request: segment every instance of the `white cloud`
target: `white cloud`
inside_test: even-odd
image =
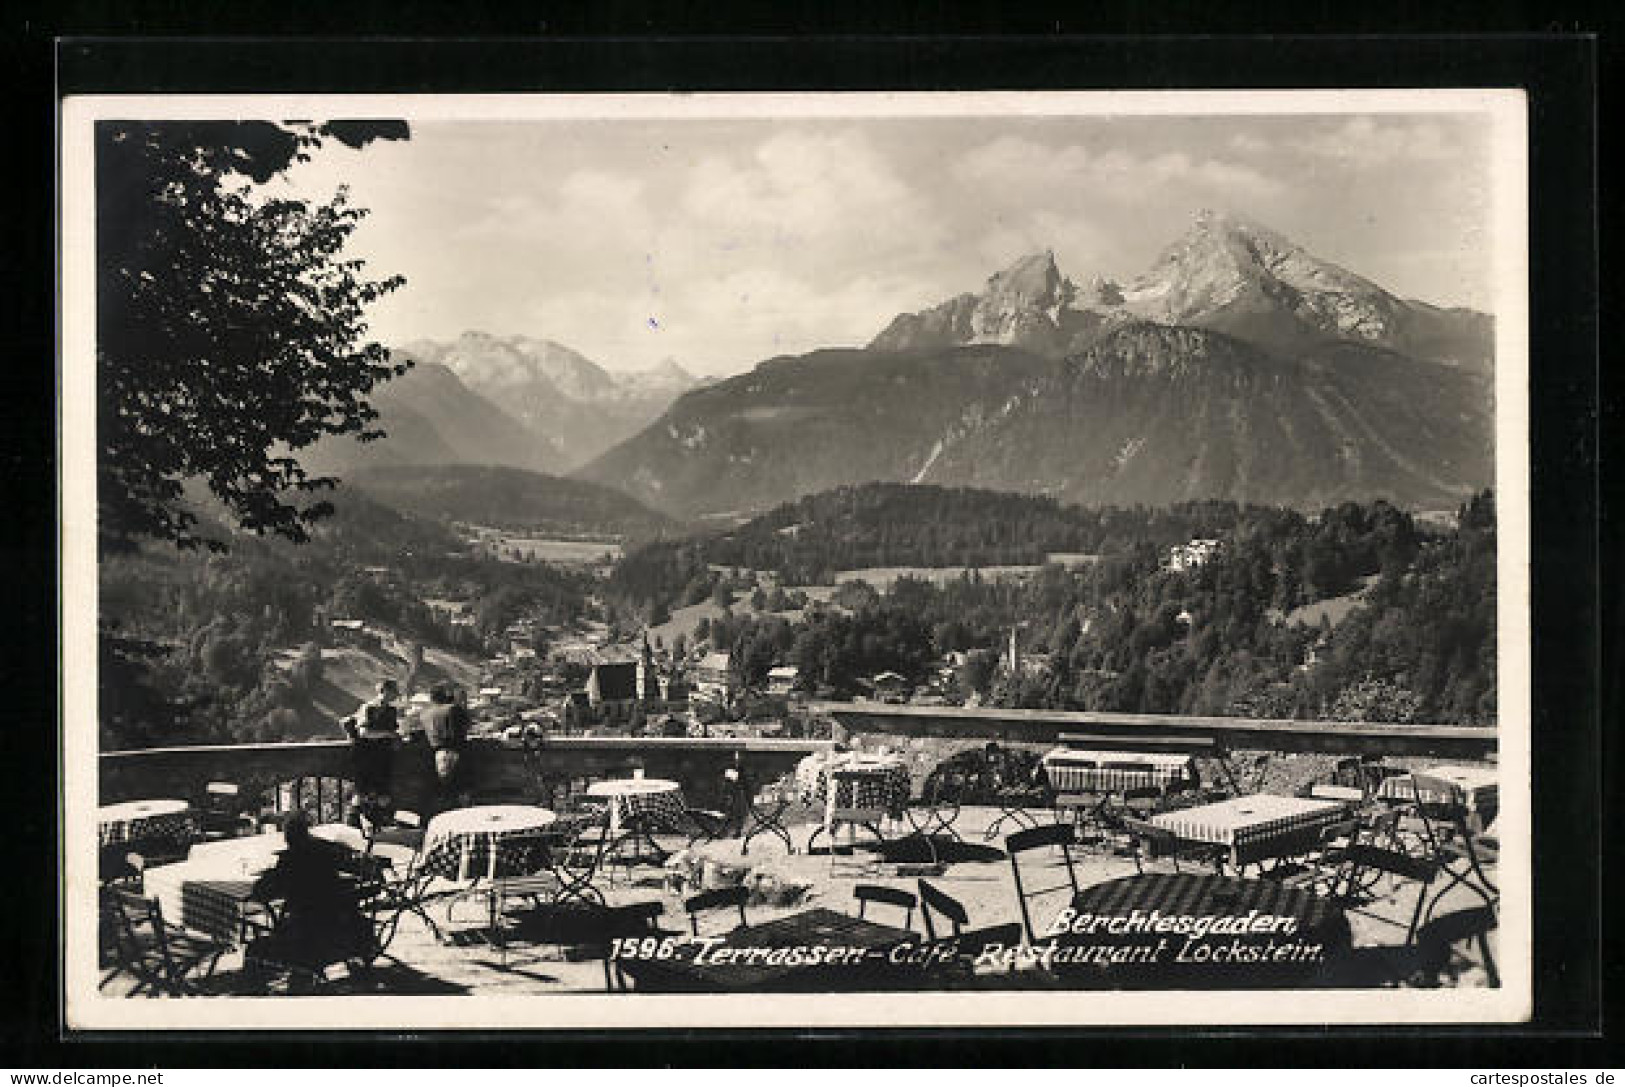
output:
[[[1142,155],[1117,145],[1097,154],[1080,144],[1051,145],[1017,136],[1001,136],[971,151],[954,168],[955,177],[968,184],[1014,189],[1037,195],[1064,192],[1131,202],[1145,202],[1173,189],[1189,190],[1215,198],[1259,197],[1276,193],[1280,183],[1250,166],[1209,157],[1196,157],[1181,151]]]
[[[770,136],[747,156],[712,156],[696,164],[682,188],[680,225],[699,242],[730,253],[751,252],[790,262],[807,261],[821,266],[833,260],[849,263],[857,253],[878,256],[917,254],[941,240],[943,226],[931,211],[929,199],[899,178],[890,164],[861,133],[787,131]]]
[[[1381,281],[1395,255],[1425,245],[1481,253],[1479,244],[1455,240],[1477,217],[1484,174],[1471,126],[1444,116],[1309,117],[1257,126],[1225,121],[996,123],[792,122],[672,130],[416,127],[412,140],[351,155],[320,156],[304,170],[303,191],[325,196],[341,180],[353,181],[356,202],[375,211],[357,232],[355,249],[379,273],[401,271],[409,285],[378,305],[373,325],[389,341],[449,336],[468,328],[552,337],[615,369],[644,367],[668,355],[707,373],[740,369],[773,354],[868,341],[895,313],[925,308],[981,283],[1019,256],[1049,247],[1067,275],[1133,277],[1204,206],[1235,208],[1333,254]],[[1448,261],[1415,263],[1413,294],[1453,298],[1459,275]],[[1362,163],[1415,163],[1414,170],[1364,170]]]
[[[1299,148],[1312,154],[1364,166],[1379,166],[1398,160],[1445,161],[1459,153],[1446,137],[1441,126],[1431,121],[1379,121],[1369,116],[1351,117],[1333,129],[1311,135],[1300,142]]]
[[[1265,154],[1271,151],[1275,145],[1271,141],[1255,133],[1243,131],[1235,133],[1227,142],[1228,147],[1236,153],[1248,156],[1256,156]]]

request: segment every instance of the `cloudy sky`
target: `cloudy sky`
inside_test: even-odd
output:
[[[376,307],[372,332],[387,343],[450,337],[469,329],[556,339],[611,369],[642,369],[670,357],[696,373],[732,374],[774,355],[866,342],[893,316],[978,288],[992,272],[1027,252],[1049,248],[1074,280],[1097,273],[1128,282],[1204,208],[1239,211],[1402,296],[1489,310],[1489,127],[1480,116],[1420,115],[1267,117],[978,117],[905,119],[413,121],[410,141],[324,151],[287,182],[314,197],[347,183],[355,202],[372,210],[353,245],[374,272],[402,272],[409,284]]]

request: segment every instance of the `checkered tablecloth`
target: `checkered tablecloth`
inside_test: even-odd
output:
[[[679,832],[683,829],[686,805],[679,783],[670,780],[646,778],[610,780],[593,783],[587,790],[588,796],[603,797],[609,801],[611,830],[617,830],[634,815],[643,815],[653,827]]]
[[[434,817],[425,830],[423,870],[445,878],[461,881],[506,874],[504,843],[514,839],[528,841],[557,820],[555,813],[543,808],[519,805],[492,805],[453,810]]]
[[[1468,812],[1476,814],[1487,824],[1493,821],[1498,811],[1499,779],[1498,769],[1494,767],[1439,766],[1416,772],[1416,785],[1413,793],[1412,774],[1403,774],[1384,779],[1377,794],[1380,798],[1399,801],[1415,800],[1419,793],[1421,801],[1430,804],[1462,804]]]
[[[827,803],[831,769],[848,771],[859,775],[854,779],[843,779],[835,801],[837,808],[877,808],[886,810],[892,817],[901,817],[910,797],[911,781],[907,766],[899,757],[842,753],[831,756],[811,755],[798,765],[796,779],[802,802],[820,809]]]
[[[1089,751],[1065,748],[1058,748],[1046,754],[1042,760],[1046,776],[1057,792],[1119,792],[1130,789],[1154,787],[1165,790],[1176,784],[1196,782],[1195,758],[1190,755],[1109,751]]]
[[[124,843],[161,842],[183,847],[196,836],[196,816],[185,800],[155,799],[130,801],[98,808],[98,831],[101,846],[106,846]]]
[[[1342,801],[1257,794],[1152,816],[1151,822],[1185,840],[1223,845],[1231,849],[1233,863],[1238,865],[1305,852],[1317,846],[1321,829],[1343,818],[1349,807]]]
[[[259,908],[248,904],[248,896],[255,882],[253,878],[223,876],[207,867],[187,862],[148,869],[143,875],[143,894],[158,901],[165,921],[232,943],[236,943],[245,911],[257,912]]]

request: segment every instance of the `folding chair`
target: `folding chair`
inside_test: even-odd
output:
[[[401,809],[393,812],[389,823],[381,824],[364,819],[362,829],[370,853],[376,844],[411,850],[414,854],[422,849],[426,833],[423,821],[419,814],[410,810]]]
[[[411,913],[423,922],[437,942],[444,942],[445,934],[429,913],[430,902],[451,897],[457,892],[431,893],[429,889],[436,876],[423,868],[424,830],[415,812],[395,811],[393,824],[381,827],[364,822],[365,850],[363,855],[371,865],[364,875],[362,906],[372,920],[379,954],[383,954],[392,942],[403,917]],[[394,863],[396,858],[376,851],[379,846],[409,849],[410,853],[399,866]]]
[[[917,881],[917,885],[922,921],[928,939],[938,940],[937,924],[933,919],[933,914],[940,914],[951,926],[950,935],[959,935],[969,923],[968,912],[962,903],[935,886],[922,879]]]
[[[618,959],[612,957],[613,940],[661,934],[656,920],[665,912],[660,901],[644,901],[610,908],[603,913],[604,956],[603,960],[606,992],[628,991],[627,979]]]
[[[688,824],[688,847],[728,837],[736,824],[742,824],[743,818],[737,784],[738,770],[730,768],[725,774],[722,792],[723,808],[702,808],[686,807],[685,818]]]
[[[824,820],[808,837],[807,852],[811,853],[813,843],[821,832],[827,837],[830,863],[829,870],[832,877],[836,874],[837,832],[843,825],[850,830],[848,851],[851,855],[857,852],[857,833],[860,828],[868,830],[882,848],[886,841],[878,826],[887,814],[882,807],[854,807],[865,775],[848,770],[838,769],[829,772]],[[839,805],[838,800],[843,792],[852,798],[847,806]]]
[[[967,968],[964,972],[973,972],[975,959],[987,947],[995,944],[1005,947],[1014,947],[1022,941],[1022,925],[1014,922],[967,931],[970,920],[964,905],[950,895],[922,879],[917,881],[921,913],[929,946],[951,942],[955,944],[959,959]],[[932,913],[940,914],[951,926],[951,930],[940,935]],[[1016,968],[1012,960],[1011,971]]]
[[[602,832],[602,824],[588,818],[565,819],[524,837],[515,845],[516,857],[508,873],[494,883],[492,893],[499,896],[498,909],[505,898],[526,898],[558,907],[570,906],[601,910],[607,908],[607,901],[594,882],[605,862],[612,839]]]
[[[1498,844],[1471,827],[1466,803],[1455,800],[1440,801],[1430,798],[1453,795],[1454,788],[1449,782],[1414,773],[1409,776],[1414,806],[1424,832],[1424,838],[1432,856],[1437,860],[1444,879],[1425,915],[1430,918],[1444,896],[1459,885],[1470,890],[1492,911],[1498,904],[1498,887],[1488,878],[1485,863],[1494,863],[1498,857]]]
[[[1452,912],[1426,921],[1416,933],[1416,942],[1423,955],[1423,970],[1435,980],[1448,960],[1454,945],[1466,941],[1477,942],[1490,986],[1499,986],[1500,981],[1488,935],[1497,925],[1495,912],[1489,905]]]
[[[954,826],[960,815],[964,798],[969,793],[969,782],[962,773],[951,770],[927,779],[918,797],[911,800],[904,810],[904,815],[911,829],[905,840],[919,840],[924,844],[929,855],[931,865],[939,866],[942,860],[936,843],[939,833],[954,842],[962,842],[962,838]]]
[[[108,945],[113,955],[113,967],[99,982],[99,989],[123,973],[136,980],[130,994],[183,996],[199,992],[190,977],[202,967],[205,975],[211,974],[226,950],[225,946],[165,922],[159,902],[123,887],[109,886],[101,890],[101,919],[103,926],[112,926]]]
[[[856,884],[853,888],[853,897],[858,903],[858,918],[865,918],[866,907],[871,903],[886,905],[902,909],[905,914],[903,928],[912,929],[913,913],[918,904],[918,899],[913,892],[876,884]]]
[[[559,892],[561,885],[554,856],[557,839],[544,828],[536,831],[508,836],[502,840],[499,860],[494,876],[485,890],[488,906],[488,929],[493,943],[498,949],[501,968],[506,968],[508,949],[505,920],[507,902],[512,899],[528,899],[537,906],[545,899],[551,901]]]
[[[770,786],[757,792],[752,792],[741,773],[735,784],[737,798],[736,805],[741,813],[741,826],[747,816],[750,824],[744,831],[741,846],[741,856],[748,855],[749,843],[758,836],[771,834],[783,842],[789,854],[796,852],[792,836],[784,823],[784,816],[791,804],[789,790],[781,786]]]
[[[253,819],[241,810],[240,787],[234,783],[223,781],[211,781],[206,784],[203,805],[200,812],[201,829],[206,840],[217,840],[253,832],[255,825]]]
[[[1075,866],[1071,851],[1077,840],[1073,825],[1063,823],[1037,827],[1017,832],[1005,838],[1005,849],[1010,861],[1015,891],[1024,929],[1030,942],[1036,943],[1039,938],[1033,925],[1029,903],[1040,896],[1068,888],[1074,898],[1079,889]],[[1060,848],[1067,876],[1067,883],[1029,889],[1024,882],[1019,855],[1048,847]]]
[[[1389,848],[1356,841],[1346,847],[1341,856],[1341,871],[1332,885],[1328,898],[1350,909],[1363,901],[1362,874],[1377,873],[1393,877],[1398,885],[1407,880],[1418,884],[1417,895],[1406,930],[1405,944],[1411,944],[1417,933],[1430,888],[1440,868],[1438,861],[1431,857],[1418,857]]]
[[[688,917],[692,936],[700,936],[699,918],[702,913],[737,908],[739,917],[739,928],[748,927],[748,919],[745,908],[749,897],[749,890],[741,885],[700,892],[684,900],[684,907]]]
[[[1327,890],[1335,893],[1344,876],[1348,874],[1346,861],[1350,847],[1358,841],[1362,831],[1361,822],[1357,819],[1348,819],[1321,828],[1318,847],[1301,858],[1292,871],[1272,870],[1269,876],[1287,886],[1315,891]]]
[[[1103,795],[1090,792],[1061,792],[1055,794],[1052,801],[1052,808],[1056,823],[1071,825],[1082,835],[1086,825],[1092,821],[1097,825],[1103,825],[1108,799]]]

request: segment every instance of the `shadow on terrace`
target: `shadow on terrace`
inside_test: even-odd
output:
[[[397,752],[393,803],[375,819],[357,818],[347,745],[329,742],[129,751],[101,756],[101,958],[103,995],[475,994],[1023,988],[1092,989],[1496,985],[1496,779],[1493,732],[1291,723],[1048,714],[918,719],[874,706],[858,712],[826,706],[841,741],[548,737],[528,748],[478,740],[468,755],[462,795],[438,797],[428,752],[408,742]],[[365,928],[352,944],[306,948],[272,937],[289,922],[285,904],[256,883],[284,849],[284,824],[293,809],[305,810]]]

